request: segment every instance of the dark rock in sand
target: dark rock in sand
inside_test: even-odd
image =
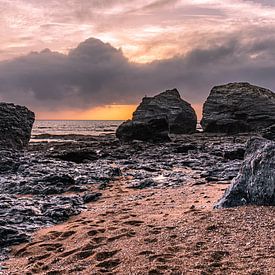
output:
[[[250,204],[251,205],[268,205],[275,206],[275,179],[274,175],[275,163],[275,143],[261,138],[255,137],[248,141],[246,155],[238,175],[232,182],[230,187],[227,190],[221,200],[217,203],[216,208],[224,208],[233,207]]]
[[[275,95],[272,91],[246,83],[230,83],[230,84],[214,87],[211,91],[209,96],[203,106],[203,117],[201,124],[205,132],[239,133],[242,133],[252,131],[259,131],[262,129],[266,128],[275,123]]]
[[[83,198],[84,203],[88,203],[97,201],[102,195],[102,193],[88,193],[84,195]]]
[[[21,149],[25,148],[28,144],[31,136],[31,132],[35,117],[34,113],[29,110],[25,107],[12,104],[4,103],[0,103],[0,149],[6,148],[11,149]]]
[[[157,184],[152,178],[148,178],[140,181],[132,182],[129,184],[128,184],[127,188],[138,189],[143,189],[153,187],[157,185]]]
[[[135,140],[149,141],[156,142],[162,142],[171,141],[168,135],[169,129],[168,122],[166,118],[157,118],[144,121],[133,121],[129,120],[120,125],[116,131],[116,135],[118,139],[125,142]]]
[[[37,196],[30,198],[19,198],[15,196],[1,194],[0,197],[0,261],[6,259],[5,251],[8,246],[27,242],[30,238],[33,231],[44,226],[52,225],[66,220],[71,216],[79,214],[85,208],[83,205],[83,199],[78,196],[43,196]]]
[[[168,90],[153,97],[144,97],[141,103],[133,114],[133,118],[118,127],[116,134],[118,138],[123,141],[128,141],[136,139],[141,140],[166,141],[170,140],[168,136],[169,133],[174,134],[185,134],[194,133],[196,130],[197,118],[194,110],[189,103],[181,99],[179,92],[175,89],[171,90]]]

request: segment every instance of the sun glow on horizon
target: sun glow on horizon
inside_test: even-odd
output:
[[[105,105],[103,106],[96,107],[86,111],[78,110],[67,110],[55,112],[37,112],[37,119],[40,120],[124,120],[131,119],[133,113],[138,105]]]
[[[131,105],[108,105],[97,107],[91,109],[86,111],[78,110],[67,110],[56,112],[44,112],[38,111],[36,119],[39,120],[127,120],[132,118],[132,115],[138,106],[133,104]],[[203,105],[199,104],[192,105],[194,109],[197,114],[198,120],[200,120],[202,116],[202,106]]]

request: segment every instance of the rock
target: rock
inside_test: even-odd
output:
[[[235,149],[231,150],[224,151],[224,155],[223,155],[225,159],[230,160],[243,160],[244,158],[245,153],[245,149],[243,148],[233,148]]]
[[[83,199],[79,196],[39,196],[20,198],[6,194],[0,194],[0,261],[6,259],[6,248],[11,245],[14,245],[29,241],[31,236],[32,232],[43,226],[49,226],[66,220],[71,216],[79,214],[85,208]]]
[[[157,118],[144,121],[133,121],[129,120],[120,125],[116,131],[116,135],[118,139],[124,142],[135,140],[149,141],[156,142],[162,142],[171,141],[168,135],[169,129],[168,122],[166,118]]]
[[[96,152],[87,150],[79,150],[75,151],[67,151],[56,154],[50,156],[61,160],[74,162],[77,163],[83,163],[89,161],[97,160],[98,158]]]
[[[133,114],[133,120],[142,121],[156,117],[166,117],[168,118],[170,133],[175,134],[187,134],[196,132],[197,119],[196,114],[194,110],[189,103],[181,99],[180,95],[177,89],[168,90],[157,95],[153,97],[144,97],[141,103]]]
[[[157,185],[157,183],[151,178],[147,178],[149,179],[145,179],[140,181],[131,182],[127,187],[127,188],[138,189],[143,189],[153,187]]]
[[[247,144],[247,149],[244,161],[237,177],[232,182],[230,187],[226,191],[224,195],[215,207],[218,208],[226,208],[244,205],[270,205],[275,206],[275,179],[274,175],[275,161],[275,143],[258,137],[250,139]]]
[[[88,203],[97,201],[102,195],[103,194],[98,192],[96,193],[89,193],[84,195],[83,198],[84,203]]]
[[[230,84],[214,87],[211,91],[209,96],[203,106],[203,117],[201,123],[202,127],[205,132],[238,133],[253,131],[259,131],[275,123],[275,95],[272,91],[246,83],[230,83]]]
[[[178,146],[177,146],[174,151],[176,153],[182,153],[186,154],[190,151],[196,150],[198,149],[196,144],[182,144]]]
[[[35,117],[34,113],[29,110],[25,107],[12,104],[4,103],[0,103],[0,149],[6,148],[13,149],[22,149],[27,146],[31,136],[31,132],[33,123],[34,123]]]
[[[262,136],[267,139],[275,141],[275,124],[273,124],[262,131]]]
[[[117,130],[116,134],[119,139],[123,141],[128,141],[136,139],[141,140],[166,141],[169,140],[168,134],[185,134],[194,133],[196,130],[197,120],[196,113],[189,103],[181,99],[179,92],[175,89],[171,90],[168,90],[153,97],[144,97],[134,113],[132,119],[123,123]]]

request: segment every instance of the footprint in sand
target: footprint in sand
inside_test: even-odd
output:
[[[144,241],[146,244],[156,243],[158,240],[157,238],[145,238]]]
[[[125,233],[119,234],[108,238],[108,242],[112,242],[116,240],[120,239],[124,237],[126,237],[130,238],[135,236],[136,234],[137,233],[133,230],[127,230]]]
[[[159,262],[164,263],[170,262],[172,258],[173,259],[176,256],[172,254],[168,254],[168,253],[166,254],[161,254],[153,255],[148,257],[149,261],[155,261]]]
[[[111,260],[106,260],[97,264],[97,265],[95,266],[100,267],[107,269],[107,270],[112,269],[117,267],[121,262],[119,259],[109,259]]]
[[[142,251],[137,255],[145,256],[154,255],[155,253],[151,251],[147,250],[143,251]]]
[[[27,249],[37,244],[42,242],[43,241],[40,241],[36,242],[30,243],[19,249],[19,250],[15,252],[15,256],[24,257],[30,254],[27,250],[29,250]]]
[[[104,233],[106,230],[103,228],[99,228],[101,229],[94,229],[87,232],[88,236],[94,236],[100,233]]]
[[[145,222],[138,220],[129,220],[124,222],[123,223],[123,224],[135,226],[140,226]]]
[[[119,250],[114,250],[112,251],[105,251],[96,253],[95,256],[96,261],[100,261],[100,262],[105,260],[111,258],[119,252]]]
[[[50,257],[51,257],[51,253],[47,253],[47,254],[40,255],[35,257],[29,257],[28,260],[28,265],[32,265],[32,268],[36,270],[35,272],[39,272],[37,271],[39,270],[41,266],[39,264],[40,262],[43,266],[43,263],[39,261],[41,261],[44,260]],[[32,272],[34,272],[33,270]]]
[[[71,231],[67,231],[61,234],[58,238],[58,240],[65,240],[70,237],[76,233],[76,231],[70,230]]]
[[[48,252],[60,250],[63,246],[61,243],[47,243],[43,244],[40,244],[39,247],[44,247]]]

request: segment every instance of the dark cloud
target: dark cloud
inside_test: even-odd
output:
[[[0,96],[1,100],[23,104],[38,110],[62,110],[68,108],[85,109],[106,104],[126,104],[137,103],[144,94],[151,95],[169,88],[176,87],[180,89],[184,98],[193,103],[199,103],[204,101],[213,85],[236,81],[248,81],[275,90],[275,58],[274,51],[275,39],[262,35],[261,39],[249,39],[234,35],[221,42],[214,41],[207,46],[195,49],[186,54],[165,60],[157,61],[147,64],[130,63],[120,50],[116,49],[110,45],[93,38],[87,40],[71,51],[66,55],[51,51],[47,49],[39,53],[35,52],[23,57],[0,63]]]
[[[275,4],[274,0],[245,0],[243,1],[253,3],[269,6],[275,6]]]

